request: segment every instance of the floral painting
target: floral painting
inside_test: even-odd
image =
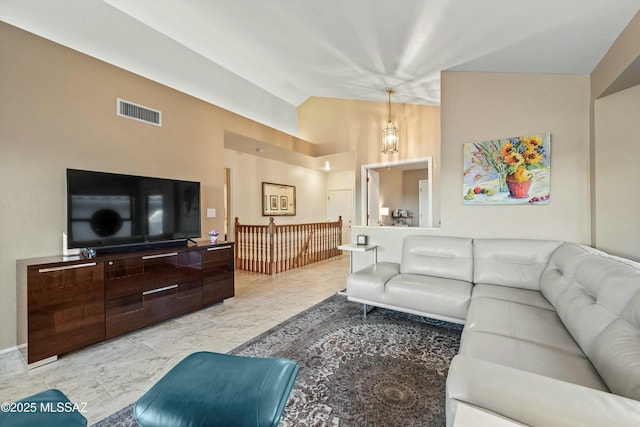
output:
[[[476,204],[548,204],[550,199],[550,133],[537,135],[524,136],[474,143],[464,144],[463,151],[464,166],[463,185],[463,203],[467,205]]]

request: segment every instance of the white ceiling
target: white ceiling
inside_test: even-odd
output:
[[[224,98],[254,97],[256,88],[269,95],[251,100],[259,103],[281,101],[294,108],[312,96],[387,101],[386,88],[395,88],[394,102],[436,105],[440,103],[440,74],[441,70],[587,74],[592,71],[621,32],[640,8],[639,0],[105,0],[0,0],[0,19],[83,52],[227,108]],[[228,84],[234,86],[235,96],[214,91],[211,86]],[[238,80],[247,88],[239,88]]]
[[[154,2],[123,0],[106,0],[113,6],[190,49],[296,106],[311,96],[372,100],[385,100],[387,87],[396,89],[395,101],[422,104],[440,104],[440,70],[589,74],[640,7],[640,0],[368,0],[220,0],[214,1],[192,0]]]

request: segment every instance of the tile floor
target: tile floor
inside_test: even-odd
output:
[[[294,315],[334,294],[345,287],[345,280],[349,270],[349,255],[343,255],[308,266],[271,276],[236,270],[235,297],[220,304],[120,337],[60,357],[58,361],[28,371],[17,351],[0,354],[0,402],[14,401],[49,388],[60,388],[74,403],[86,403],[86,415],[90,425],[135,401],[173,366],[188,354],[198,350],[226,352]]]

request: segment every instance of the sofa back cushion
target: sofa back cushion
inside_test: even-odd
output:
[[[640,267],[634,266],[631,261],[625,262],[614,257],[595,255],[591,255],[584,258],[578,266],[575,276],[570,285],[558,298],[555,307],[563,323],[578,344],[590,359],[592,355],[594,343],[599,335],[616,320],[620,317],[625,308],[640,290]]]
[[[593,364],[606,384],[612,392],[636,400],[640,400],[640,292],[638,292],[628,305],[624,309],[621,316],[609,325],[595,340],[590,357]]]
[[[403,246],[400,272],[404,274],[413,274],[434,276],[471,282],[473,273],[472,240],[468,238],[432,236],[406,236],[403,242]]]
[[[587,246],[567,242],[559,246],[552,254],[547,265],[540,278],[540,289],[546,299],[555,307],[559,297],[570,285],[575,276],[578,266],[584,259],[587,256],[595,254],[605,255],[605,253]]]
[[[541,274],[545,268],[551,255],[556,248],[561,245],[561,242],[544,240],[510,239],[474,239],[473,244],[474,268],[473,283],[478,284],[485,284],[505,286],[535,290],[539,290],[539,283]]]

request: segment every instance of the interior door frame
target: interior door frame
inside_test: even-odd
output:
[[[361,175],[360,179],[361,189],[361,213],[360,224],[364,226],[368,225],[367,219],[368,209],[368,187],[367,178],[369,169],[376,169],[380,168],[415,164],[416,163],[426,163],[428,168],[427,173],[427,178],[430,182],[429,189],[432,196],[433,170],[433,158],[431,156],[419,158],[387,162],[361,165]],[[431,210],[432,212],[433,201],[433,197],[430,198],[430,202]]]
[[[430,180],[426,179],[427,180],[419,180],[419,215],[418,222],[420,228],[433,228],[433,205],[430,200],[432,197],[432,184]],[[427,207],[426,212],[422,211],[423,200],[425,197],[422,191],[422,186],[425,185],[427,193]],[[424,214],[426,216],[426,220],[422,219]],[[426,222],[426,226],[422,225],[424,220]]]
[[[380,199],[379,172],[369,169],[367,171],[367,194],[366,217],[366,221],[363,225],[380,225],[379,219],[380,217],[380,205],[379,207]],[[372,196],[372,192],[375,188],[375,201]]]

